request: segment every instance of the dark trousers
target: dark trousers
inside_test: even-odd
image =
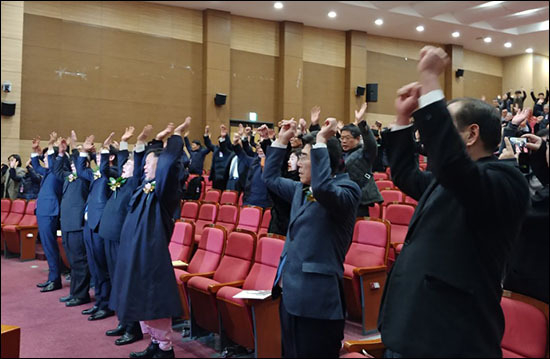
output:
[[[83,231],[88,263],[91,276],[94,283],[94,289],[96,304],[94,304],[103,310],[108,309],[108,303],[111,290],[111,284],[106,257],[105,252],[104,240],[88,226],[88,222],[86,221]]]
[[[118,241],[113,241],[105,239],[104,242],[105,255],[110,278],[114,278],[115,274],[116,263],[117,259],[120,242]],[[127,322],[121,321],[119,317],[119,324],[125,327],[126,332],[131,334],[138,335],[141,333],[141,327],[138,321]],[[111,310],[116,310],[116,306],[110,298],[114,294],[113,292],[116,288],[112,291],[110,291],[107,301]]]
[[[296,358],[307,357],[312,358],[327,357],[338,358],[341,347],[341,342],[344,337],[344,330],[345,320],[329,320],[300,317],[292,315],[286,311],[282,297],[281,298],[279,312],[281,327],[282,353],[283,358]]]
[[[57,241],[57,236],[56,234],[58,222],[58,216],[36,216],[37,220],[40,239],[47,259],[49,269],[48,280],[51,281],[61,281],[60,276],[61,258]]]
[[[71,276],[70,293],[73,298],[85,299],[89,298],[90,278],[86,250],[83,237],[83,231],[63,232],[63,245],[67,255],[71,268]]]

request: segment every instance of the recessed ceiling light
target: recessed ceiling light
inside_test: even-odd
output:
[[[456,38],[460,37],[460,33],[457,31],[456,31],[452,33],[452,37]]]
[[[492,42],[492,38],[490,37],[486,37],[483,39],[485,43],[490,43]]]
[[[277,9],[282,9],[284,6],[282,2],[275,2],[274,4],[274,8]]]
[[[541,10],[545,8],[538,8],[536,9],[530,9],[513,14],[513,16],[523,16],[532,14]]]
[[[478,6],[478,8],[484,8],[486,7],[495,6],[499,4],[505,2],[503,1],[492,1],[485,3]]]
[[[384,23],[382,19],[377,19],[376,21],[375,19],[375,24],[379,26],[380,26]]]
[[[505,44],[504,42],[504,47],[509,48],[513,47],[512,46],[512,43],[510,42],[506,42]]]
[[[419,33],[420,32],[424,31],[424,26],[420,25],[416,27],[416,29]]]
[[[331,11],[328,13],[328,17],[333,18],[335,18],[337,15],[335,11]]]
[[[524,51],[527,53],[533,53],[533,49],[532,48],[528,48]]]

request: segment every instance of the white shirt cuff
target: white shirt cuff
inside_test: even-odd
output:
[[[280,143],[278,139],[276,141],[272,142],[271,147],[286,149],[287,147],[288,146],[281,144],[283,143]]]
[[[31,153],[31,158],[37,157],[40,156],[36,153]]]
[[[443,92],[440,88],[436,90],[430,91],[430,92],[424,95],[419,98],[419,109],[420,109],[445,98]]]
[[[128,150],[128,143],[124,141],[121,141],[119,145],[119,150]]]
[[[327,145],[324,143],[317,143],[313,145],[312,148],[312,149],[323,148],[327,148]]]
[[[225,137],[221,137],[219,140],[219,142],[225,142]]]
[[[79,156],[82,157],[88,157],[88,153],[86,152],[79,152]]]
[[[110,152],[110,151],[106,149],[102,149],[101,152],[101,154],[109,154]]]
[[[139,143],[134,146],[134,151],[138,153],[145,151],[145,145],[143,143]]]
[[[413,124],[410,124],[406,125],[397,125],[393,126],[390,130],[390,132],[392,132],[400,130],[411,127],[412,125]]]
[[[56,152],[52,149],[50,150],[48,150],[47,155],[52,155]]]

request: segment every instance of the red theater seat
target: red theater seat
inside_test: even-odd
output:
[[[5,256],[8,257],[9,253],[15,253],[20,254],[20,260],[22,261],[35,259],[36,255],[35,251],[38,232],[37,220],[35,215],[36,201],[31,199],[26,205],[25,212],[18,224],[4,224],[2,227],[2,235],[5,242]]]
[[[391,180],[377,180],[379,181],[375,181],[375,182],[377,186],[380,191],[387,189],[391,189],[396,188]]]
[[[181,216],[182,219],[187,219],[192,221],[196,221],[198,214],[200,206],[200,203],[197,201],[189,200],[185,200],[182,207]]]
[[[220,203],[223,204],[230,204],[237,205],[239,194],[237,191],[231,190],[225,190],[222,194],[220,199]]]
[[[228,235],[225,253],[212,279],[205,277],[196,276],[190,279],[187,284],[187,290],[189,295],[191,311],[191,336],[196,336],[199,331],[195,326],[197,325],[201,328],[210,332],[221,334],[219,326],[219,317],[216,296],[218,290],[225,286],[230,286],[241,287],[250,269],[253,261],[256,248],[256,235],[252,232],[238,229]]]
[[[188,263],[195,244],[194,239],[194,223],[188,219],[183,221],[178,221],[175,223],[173,232],[169,246],[169,249],[172,261],[179,260]]]
[[[9,199],[2,199],[1,202],[1,223],[4,223],[4,221],[9,214],[10,213],[11,205],[11,200]]]
[[[237,224],[238,217],[239,211],[236,205],[228,204],[222,204],[219,208],[219,212],[217,218],[216,224],[223,226],[227,231],[228,233],[232,232],[235,228]]]
[[[382,180],[388,180],[388,175],[386,173],[382,172],[374,172],[373,174],[375,181]]]
[[[391,246],[389,258],[390,261],[389,266],[390,268],[399,253],[400,253],[407,234],[409,224],[415,210],[415,205],[407,203],[389,203],[385,210],[385,219],[389,221],[391,225]]]
[[[211,202],[218,203],[221,196],[221,191],[216,189],[211,189],[207,190],[205,195],[203,199],[204,202]]]
[[[355,224],[352,242],[344,261],[344,289],[349,319],[360,319],[362,323],[363,334],[376,330],[379,307],[386,278],[386,269],[390,239],[390,224],[385,220],[374,218],[359,218]]]
[[[197,243],[200,241],[202,232],[204,226],[210,224],[214,224],[216,221],[219,206],[217,203],[213,203],[203,202],[199,210],[199,214],[197,219],[195,222],[195,242]]]
[[[271,210],[270,208],[266,208],[263,214],[262,221],[260,225],[260,230],[259,228],[258,235],[260,236],[265,233],[268,233],[269,226],[271,219]]]
[[[237,223],[237,228],[248,230],[257,233],[259,228],[262,217],[262,208],[255,206],[243,206],[240,211],[238,225]]]

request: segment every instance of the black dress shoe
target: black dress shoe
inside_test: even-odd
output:
[[[135,334],[125,333],[123,336],[115,340],[115,344],[121,346],[119,345],[124,345],[132,343],[139,340],[143,339],[143,335],[141,332],[139,335]]]
[[[40,288],[46,287],[50,282],[51,284],[51,281],[47,280],[47,281],[40,283],[36,284],[37,287]]]
[[[72,299],[73,299],[72,295],[69,294],[69,295],[59,298],[59,301],[62,302],[67,302]]]
[[[160,344],[156,343],[151,342],[147,348],[144,351],[140,352],[131,352],[129,356],[131,358],[152,358],[155,353],[160,350],[159,345]]]
[[[117,328],[106,331],[105,335],[106,334],[108,336],[122,336],[125,332],[125,327],[120,324],[117,327]]]
[[[77,306],[89,303],[91,302],[91,299],[89,298],[82,299],[80,298],[72,298],[72,299],[66,302],[65,305],[68,307]]]
[[[62,288],[62,284],[59,282],[54,282],[51,282],[47,285],[43,287],[40,291],[43,292],[48,292],[60,289]]]
[[[93,306],[93,307],[83,310],[82,313],[84,315],[90,315],[96,313],[99,309],[100,308],[96,305]]]
[[[114,315],[114,312],[108,309],[101,309],[103,310],[99,310],[90,316],[88,319],[90,321],[98,320],[110,317]]]
[[[173,348],[167,351],[165,351],[159,348],[156,353],[153,354],[152,358],[175,358],[175,354]]]

